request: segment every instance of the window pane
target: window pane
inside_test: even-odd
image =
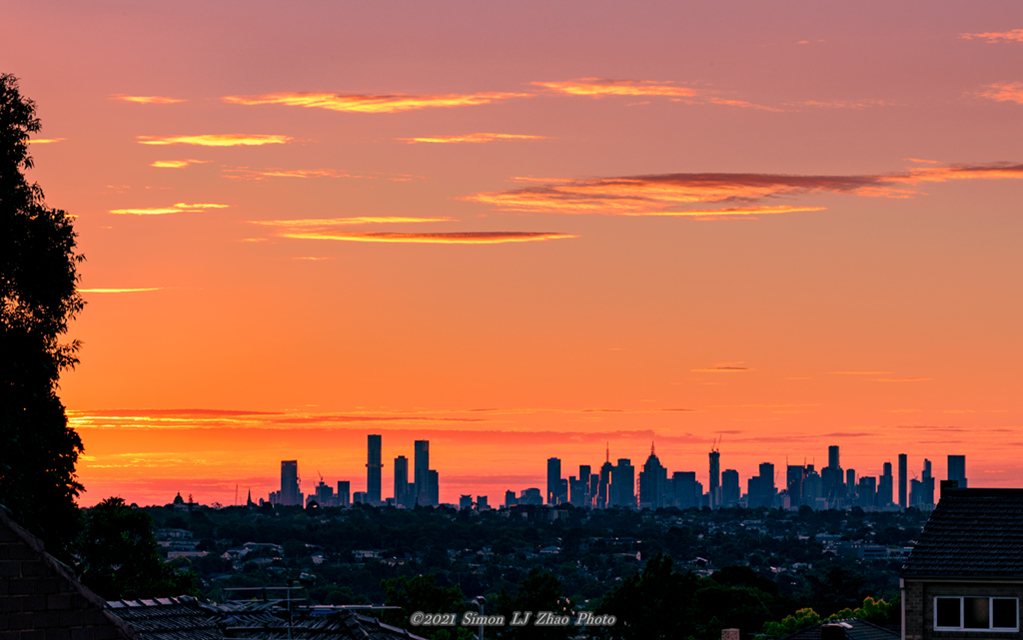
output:
[[[957,629],[961,627],[960,620],[960,598],[936,598],[936,627],[949,627]]]
[[[968,629],[990,629],[989,610],[989,598],[967,597],[963,599],[963,613],[964,621],[963,628]]]
[[[993,617],[992,624],[992,628],[1003,628],[1014,629],[1018,627],[1017,616],[1017,600],[1013,598],[995,598],[992,602]]]

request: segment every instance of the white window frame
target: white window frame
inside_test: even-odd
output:
[[[943,595],[933,597],[933,630],[940,631],[974,632],[981,633],[1004,633],[1019,632],[1020,626],[1019,598],[1006,596],[962,595]],[[994,622],[993,603],[994,599],[1005,600],[1014,600],[1016,607],[1016,627],[990,627],[986,629],[978,628],[963,628],[964,614],[964,598],[987,598],[989,605],[988,618],[990,626]],[[959,617],[960,627],[939,627],[937,619],[938,615],[937,599],[959,599]]]

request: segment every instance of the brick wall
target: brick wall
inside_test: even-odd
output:
[[[104,611],[105,602],[78,582],[70,570],[46,553],[41,542],[11,520],[4,510],[0,508],[0,640],[132,640],[135,634],[122,622]]]
[[[1023,606],[1023,582],[996,581],[986,582],[981,580],[971,581],[951,581],[923,580],[905,578],[903,593],[905,616],[903,627],[903,640],[1023,640],[1023,634],[1016,632],[968,631],[960,632],[934,631],[934,598],[938,596],[968,596],[1015,597],[1020,599],[1020,605]]]

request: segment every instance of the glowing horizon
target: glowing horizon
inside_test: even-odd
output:
[[[1000,0],[966,6],[912,0],[903,12],[878,2],[815,7],[756,3],[654,6],[496,3],[473,5],[306,4],[282,13],[263,0],[183,7],[114,0],[89,10],[24,2],[7,8],[0,55],[41,118],[27,177],[44,191],[47,204],[71,215],[81,254],[79,293],[87,303],[61,342],[80,341],[80,364],[62,375],[58,392],[86,446],[78,471],[88,505],[116,492],[130,502],[166,504],[179,490],[203,503],[231,503],[236,483],[265,498],[284,458],[363,490],[366,434],[383,433],[385,456],[411,455],[414,439],[431,440],[444,503],[471,492],[500,505],[504,491],[542,485],[547,457],[561,457],[564,466],[603,463],[606,448],[642,466],[652,442],[668,470],[690,470],[706,485],[707,451],[721,438],[722,465],[747,479],[761,463],[820,457],[835,443],[859,474],[874,475],[896,452],[933,460],[939,478],[948,454],[967,455],[971,486],[1023,486],[1023,463],[1011,454],[1023,440],[1020,234],[1023,229],[1023,74],[1018,63],[1023,30],[1017,3]]]

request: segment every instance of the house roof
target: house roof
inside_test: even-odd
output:
[[[941,499],[926,524],[902,571],[902,577],[960,577],[1015,578],[1023,577],[1023,489],[943,489]]]
[[[895,640],[901,637],[901,633],[897,631],[856,618],[848,618],[825,622],[800,630],[788,636],[783,640],[823,640],[822,628],[827,626],[833,629],[839,626],[844,632],[844,637],[850,640]]]
[[[213,618],[199,606],[195,598],[183,596],[178,598],[164,598],[111,601],[107,602],[108,611],[129,625],[134,631],[136,640],[223,640],[224,634]]]

